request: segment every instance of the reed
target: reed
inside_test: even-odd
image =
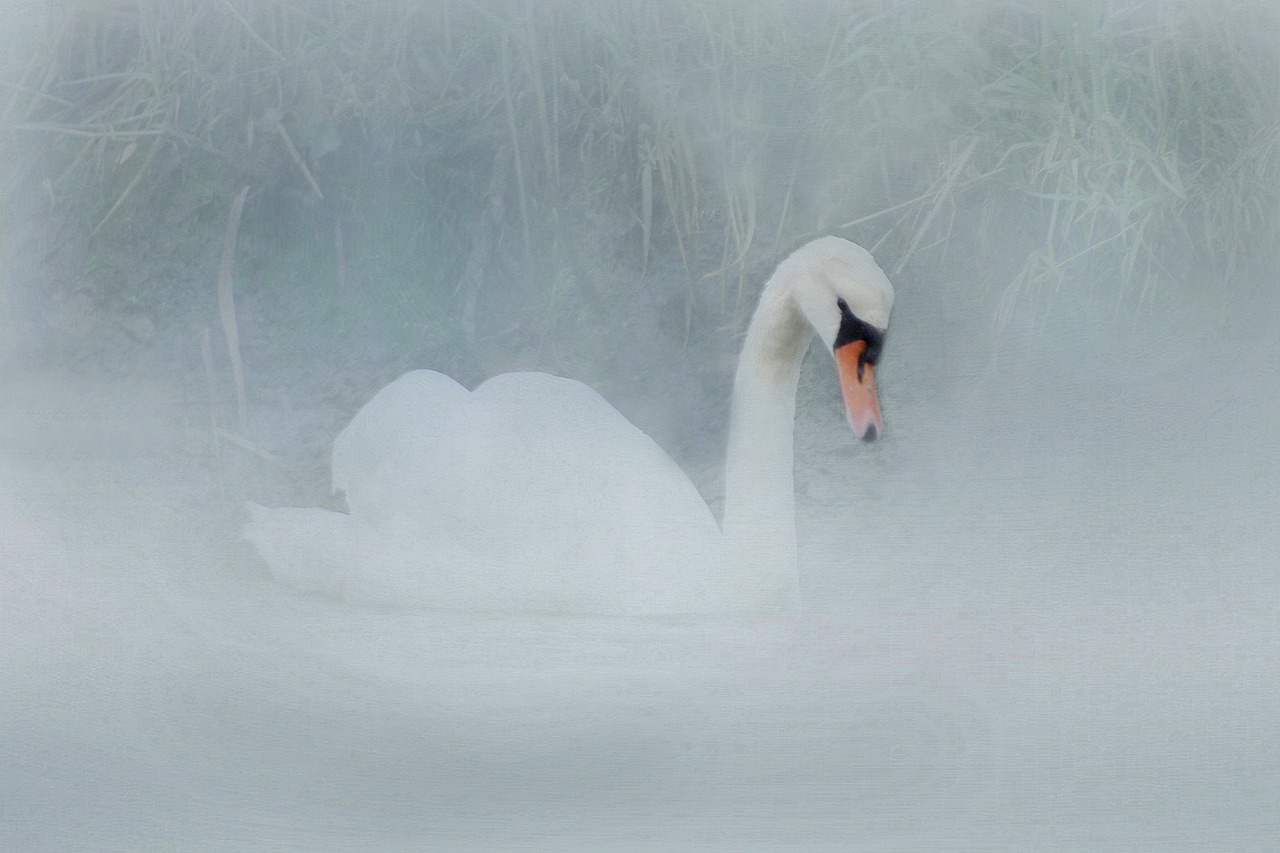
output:
[[[915,3],[863,0],[744,4],[720,0],[586,3],[470,0],[288,3],[277,0],[143,0],[109,3],[69,0],[55,6],[45,35],[5,67],[2,132],[4,144],[38,150],[46,188],[71,218],[83,223],[104,262],[144,226],[219,242],[216,208],[251,183],[257,204],[322,210],[316,226],[334,246],[334,276],[345,281],[380,251],[377,234],[431,246],[436,270],[397,277],[396,311],[451,311],[477,212],[498,213],[499,248],[515,252],[528,283],[520,298],[551,298],[584,253],[627,260],[641,275],[659,259],[686,271],[677,286],[688,312],[703,302],[748,306],[755,268],[805,237],[834,230],[884,251],[896,267],[937,264],[958,240],[1016,261],[996,284],[1006,306],[1103,281],[1117,297],[1150,300],[1188,271],[1220,280],[1280,242],[1280,113],[1273,82],[1280,77],[1280,14],[1266,1],[1121,3],[1104,0]],[[379,186],[410,185],[437,204],[389,212]],[[123,282],[107,299],[150,298]],[[245,232],[272,227],[246,208]]]

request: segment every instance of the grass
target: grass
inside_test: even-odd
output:
[[[1276,200],[1276,99],[1265,79],[1277,69],[1275,19],[1263,17],[1263,7],[1162,4],[1121,6],[1099,2],[1002,9],[992,12],[985,32],[989,50],[1006,69],[982,88],[972,123],[986,138],[984,162],[1004,166],[997,176],[1010,196],[1024,199],[1042,238],[1008,288],[1012,298],[1022,289],[1065,288],[1082,279],[1120,280],[1115,295],[1150,300],[1177,269],[1219,268],[1229,274],[1246,255],[1275,238],[1276,218],[1264,213]]]
[[[873,247],[893,275],[939,266],[961,244],[998,259],[991,277],[1004,316],[1020,301],[1096,287],[1115,300],[1150,301],[1185,278],[1220,282],[1280,243],[1280,66],[1280,15],[1266,0],[1160,3],[861,0],[746,5],[725,0],[581,3],[553,2],[282,0],[67,0],[53,5],[45,32],[5,68],[0,139],[15,150],[35,151],[41,185],[63,216],[88,236],[89,269],[102,303],[158,299],[157,283],[100,272],[127,263],[147,234],[158,252],[184,252],[206,265],[213,292],[225,217],[240,186],[250,186],[241,232],[242,275],[270,265],[259,253],[279,251],[281,220],[315,231],[306,241],[321,247],[339,287],[313,287],[313,298],[389,304],[383,323],[430,315],[456,327],[492,299],[534,300],[597,322],[616,293],[588,281],[623,264],[618,283],[641,279],[681,300],[686,327],[698,312],[739,317],[751,303],[758,270],[788,245],[833,230]],[[450,333],[406,332],[395,346],[410,349],[424,336],[453,349],[475,346],[475,327]],[[467,277],[468,254],[478,248],[503,263]],[[376,286],[357,271],[397,266],[406,267]],[[281,275],[249,288],[308,287]]]

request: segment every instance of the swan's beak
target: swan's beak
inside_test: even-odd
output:
[[[837,347],[834,351],[847,417],[851,427],[856,435],[866,441],[872,441],[884,432],[874,375],[874,365],[860,360],[868,344],[863,340],[855,340]]]

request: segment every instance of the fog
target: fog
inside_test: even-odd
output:
[[[361,190],[391,207],[383,221],[336,226],[346,285],[312,282],[314,255],[329,261],[335,227],[282,154],[296,196],[250,193],[240,237],[236,309],[247,397],[242,426],[216,287],[228,199],[219,197],[203,255],[138,221],[93,232],[46,179],[55,156],[6,112],[0,340],[0,846],[14,850],[1271,850],[1280,846],[1280,580],[1280,342],[1274,245],[1246,246],[1230,264],[1169,258],[1181,276],[1148,292],[1105,264],[1023,292],[1009,286],[1027,255],[1025,234],[966,227],[993,204],[1020,222],[1026,202],[1002,187],[943,207],[949,232],[881,216],[867,226],[839,227],[907,200],[904,176],[965,145],[906,137],[892,160],[796,162],[772,149],[733,161],[754,139],[713,140],[761,199],[759,238],[745,241],[738,277],[719,241],[708,239],[690,277],[676,241],[617,212],[554,211],[581,251],[528,249],[547,222],[520,219],[515,167],[478,170],[461,154],[459,194],[438,196],[441,236],[413,230],[415,197],[392,166],[407,155],[370,144],[338,161],[307,153],[315,174],[387,174]],[[868,245],[898,290],[878,376],[886,434],[868,445],[849,434],[830,357],[815,343],[800,375],[795,442],[801,607],[787,615],[660,618],[466,612],[350,603],[280,584],[241,536],[245,503],[339,508],[326,483],[331,440],[380,386],[408,368],[435,367],[470,387],[503,370],[546,369],[586,381],[674,456],[718,514],[731,375],[747,313],[774,263],[815,225]],[[830,203],[824,171],[875,196],[866,211]],[[466,247],[409,287],[400,270],[444,254],[456,226]],[[796,167],[786,205],[769,194],[777,164]],[[884,123],[888,135],[927,106],[913,101]],[[882,67],[889,82],[917,73],[900,56]],[[115,259],[133,286],[108,299]],[[671,80],[645,80],[660,107]],[[1064,231],[1060,257],[1082,249]]]

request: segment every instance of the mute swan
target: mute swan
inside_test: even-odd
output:
[[[332,453],[332,488],[346,492],[350,514],[315,508],[266,508],[250,503],[252,519],[244,531],[276,577],[288,583],[354,601],[407,604],[458,610],[617,614],[668,614],[780,610],[792,604],[798,591],[793,472],[795,397],[802,360],[815,332],[833,354],[849,422],[855,434],[870,441],[883,431],[874,374],[895,294],[889,280],[865,248],[831,235],[806,244],[783,261],[764,288],[744,341],[734,385],[726,466],[723,531],[693,484],[666,453],[594,391],[577,381],[534,372],[498,375],[470,392],[447,376],[429,370],[412,371],[380,391],[339,435]]]

